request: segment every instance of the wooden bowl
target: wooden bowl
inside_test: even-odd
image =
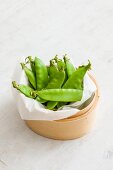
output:
[[[72,116],[65,119],[53,121],[34,120],[25,120],[26,123],[28,127],[38,134],[42,136],[43,136],[54,139],[62,140],[66,140],[73,139],[81,137],[87,133],[89,132],[92,127],[94,123],[95,117],[96,116],[95,111],[98,101],[99,97],[99,93],[98,86],[95,79],[91,76],[90,76],[93,81],[95,84],[97,88],[95,95],[91,103],[85,108],[79,111],[78,114]]]

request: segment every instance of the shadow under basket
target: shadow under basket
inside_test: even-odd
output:
[[[96,116],[95,111],[98,101],[99,97],[99,91],[98,86],[95,79],[90,75],[89,75],[91,79],[92,79],[95,84],[97,88],[96,92],[95,93],[94,97],[90,104],[86,107],[78,112],[77,114],[67,118],[60,120],[51,121],[35,120],[25,120],[26,123],[28,127],[32,129],[33,131],[42,136],[46,136],[44,137],[60,140],[66,140],[73,139],[81,137],[90,131],[93,126],[94,122]]]

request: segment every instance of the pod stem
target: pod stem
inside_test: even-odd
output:
[[[88,65],[87,66],[88,70],[89,70],[93,69],[91,67],[91,63],[89,59],[88,60]]]
[[[38,92],[36,91],[32,91],[34,92],[31,92],[32,97],[35,98],[38,96]]]
[[[20,63],[20,64],[23,70],[25,68],[25,64],[24,63]]]
[[[51,61],[50,59],[50,66],[55,66],[55,62],[53,58]]]
[[[25,64],[28,64],[30,62],[29,57],[29,56],[25,58]]]
[[[55,55],[54,59],[56,63],[58,60],[58,55]]]
[[[17,81],[13,81],[12,84],[14,88],[19,89],[19,85],[15,82]]]
[[[71,60],[67,57],[67,54],[65,54],[63,58],[64,60],[64,62]]]

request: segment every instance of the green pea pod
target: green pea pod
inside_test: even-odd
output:
[[[49,81],[53,78],[55,77],[58,72],[58,69],[56,65],[55,66],[55,62],[52,58],[52,60],[50,60],[49,73]]]
[[[26,85],[21,84],[19,85],[14,81],[13,80],[12,84],[14,88],[15,88],[25,95],[26,97],[33,98],[32,93],[32,92],[35,90]],[[43,99],[38,96],[37,96],[35,100],[39,101],[40,103],[44,103],[47,101]]]
[[[68,77],[68,78],[72,75],[75,70],[75,68],[72,63],[71,63],[69,58],[66,57],[67,55],[64,56],[64,61],[66,66],[66,70]]]
[[[61,88],[62,85],[64,81],[65,75],[65,74],[64,70],[59,70],[61,71],[57,71],[56,74],[53,75],[55,76],[50,79],[48,85],[44,88],[47,89],[54,89]]]
[[[57,107],[57,109],[67,104],[67,102],[58,102]]]
[[[54,110],[54,109],[56,106],[58,102],[56,101],[48,101],[47,104],[46,108],[50,110]]]
[[[43,99],[38,96],[37,96],[35,100],[36,100],[41,103],[43,103],[47,102],[47,101]]]
[[[35,66],[36,76],[37,86],[37,90],[40,90],[46,87],[48,83],[48,73],[46,65],[41,61],[43,60],[38,59],[40,58],[35,57]]]
[[[36,74],[35,69],[35,64],[33,59],[32,56],[28,56],[25,60],[26,64],[29,63],[30,63],[31,68],[33,73],[34,73],[34,76]]]
[[[55,64],[55,60],[53,59],[50,60],[50,64],[51,65],[47,66],[48,74],[50,76],[50,80],[53,75],[54,77],[54,72],[57,72],[58,70],[57,66]]]
[[[30,87],[26,85],[21,84],[19,85],[14,81],[13,80],[12,84],[14,88],[15,88],[25,95],[26,97],[33,98],[32,93],[32,92],[35,90]]]
[[[49,77],[49,82],[51,82],[50,84],[53,83],[51,81],[52,79],[56,74],[57,71],[58,73],[58,70],[56,66],[54,65],[54,61],[52,60],[50,60],[50,66],[47,66],[47,69]],[[40,102],[40,103],[44,103],[47,102],[46,100],[42,99],[38,96],[37,96],[36,100]],[[48,87],[51,85],[48,84],[46,87],[46,89],[48,85]],[[48,103],[49,103],[50,102],[48,102]],[[47,105],[48,105],[48,104],[47,103]]]
[[[66,66],[65,62],[61,59],[59,59],[57,55],[56,55],[54,59],[57,64],[57,66],[59,70],[63,68],[64,68],[65,73],[65,77],[64,81],[62,85],[67,81],[68,77],[67,73]],[[61,103],[57,102],[57,107],[60,107],[58,105],[61,105],[59,104]]]
[[[64,61],[63,60],[58,58],[57,55],[56,55],[54,59],[56,61],[58,69],[60,70],[60,69],[64,68],[65,72],[65,77],[63,85],[66,81],[67,81],[68,77],[66,69],[66,65]]]
[[[83,89],[83,79],[86,73],[90,68],[91,70],[91,64],[89,60],[89,63],[86,65],[85,65],[78,67],[79,68],[75,70],[63,86],[62,88],[65,89],[72,89],[70,88],[75,89]]]
[[[83,91],[84,90],[72,89],[48,89],[46,90],[36,91],[35,90],[34,95],[38,95],[43,99],[50,101],[54,101],[69,102],[73,102],[80,101],[82,97]]]
[[[91,63],[89,62],[85,67],[84,65],[79,67],[78,69],[74,71],[74,68],[72,72],[72,68],[71,71],[72,74],[63,86],[62,88],[65,89],[72,89],[70,88],[75,89],[81,89],[82,91],[83,87],[83,80],[84,76],[86,73],[91,67]],[[57,104],[57,108],[58,107],[63,104],[61,102]],[[69,65],[70,67],[70,64]]]
[[[22,67],[22,69],[24,69],[26,75],[29,81],[33,87],[35,90],[36,88],[36,81],[34,73],[28,68],[26,67],[24,63],[20,63]]]
[[[59,71],[55,65],[54,62],[50,61],[50,79],[48,84],[46,88],[47,89],[57,89],[61,88],[62,85],[64,81],[65,77],[65,71],[63,69]],[[52,101],[54,102],[49,101],[47,104],[47,108],[49,109],[53,109],[57,104],[59,102],[55,101]]]

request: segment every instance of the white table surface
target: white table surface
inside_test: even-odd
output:
[[[0,0],[0,170],[4,169],[9,170],[76,170],[113,170],[113,89],[113,0],[56,0],[11,0]],[[56,141],[39,136],[31,131],[20,117],[17,111],[11,92],[11,77],[17,62],[21,56],[33,55],[33,56],[37,55],[46,61],[57,53],[60,55],[67,53],[77,64],[86,63],[89,58],[92,63],[93,72],[96,76],[101,92],[101,96],[100,103],[97,110],[97,120],[94,129],[87,135],[77,140],[65,141]]]

